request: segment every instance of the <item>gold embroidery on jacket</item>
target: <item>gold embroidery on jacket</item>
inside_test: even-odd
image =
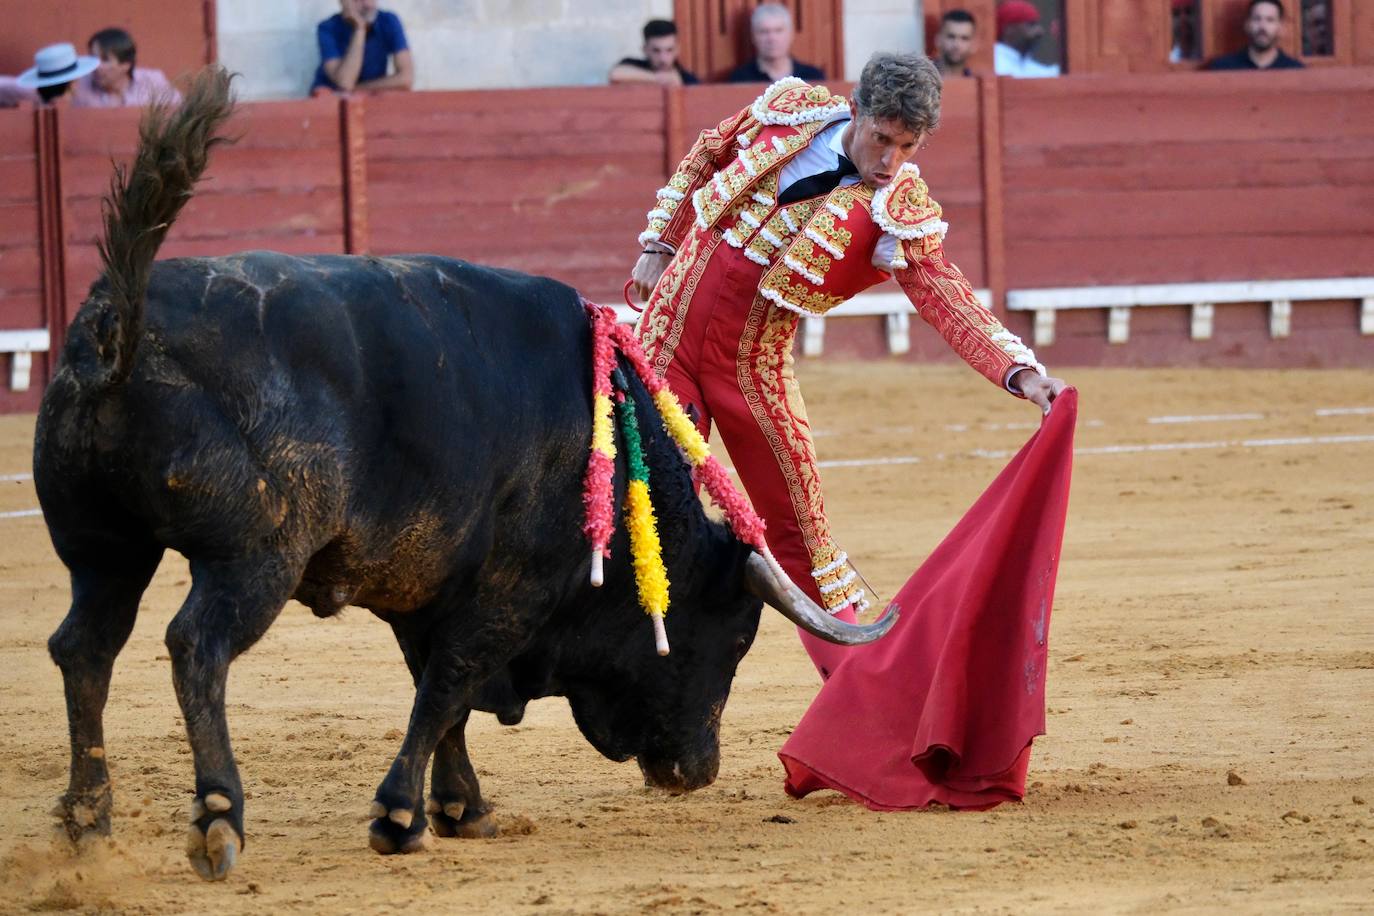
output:
[[[836,258],[833,252],[839,252],[842,257],[854,240],[854,232],[840,223],[842,218],[846,221],[856,206],[866,211],[873,197],[872,190],[861,184],[834,189],[821,206],[816,206],[805,222],[799,222],[800,233],[786,246],[784,257],[775,261],[760,283],[760,294],[775,304],[789,310],[819,316],[844,301],[848,297],[826,293],[823,287]],[[819,246],[812,236],[820,238],[825,244]],[[837,210],[844,213],[844,217],[837,216]],[[862,213],[854,218],[863,219]]]
[[[715,233],[707,236],[703,245],[701,233],[693,232],[687,238],[682,249],[657,283],[645,311],[640,318],[636,329],[642,346],[656,374],[661,377],[665,375],[682,337],[691,300],[710,260],[721,240]]]
[[[777,173],[776,169],[761,180],[749,195],[740,198],[718,225],[723,228],[726,241],[734,247],[746,247],[746,243],[763,224],[776,205]],[[758,252],[745,255],[758,263],[763,263]]]
[[[827,121],[832,117],[849,109],[848,99],[832,94],[827,87],[820,85],[812,86],[795,77],[787,77],[771,85],[751,106],[750,111],[760,122],[767,124],[797,124],[807,122]]]
[[[823,251],[809,237],[803,236],[794,240],[788,248],[785,263],[796,273],[816,286],[822,286],[825,278],[833,263],[832,257]]]
[[[799,277],[790,269],[779,263],[772,268],[760,283],[760,295],[787,310],[819,316],[845,301],[846,297],[828,294],[818,290],[807,281]]]
[[[691,196],[698,224],[702,228],[713,228],[742,193],[754,186],[760,177],[773,171],[780,162],[790,157],[808,143],[817,131],[819,125],[804,124],[788,135],[775,135],[767,142],[757,142],[741,150],[734,160],[716,174]]]

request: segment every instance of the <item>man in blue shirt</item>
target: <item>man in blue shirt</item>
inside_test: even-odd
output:
[[[320,23],[317,32],[321,61],[311,88],[312,95],[328,92],[410,90],[414,75],[413,59],[399,18],[394,13],[378,10],[378,0],[340,0],[341,12]],[[388,73],[388,63],[394,57],[394,73]]]

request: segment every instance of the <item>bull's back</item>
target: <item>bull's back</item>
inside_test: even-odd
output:
[[[434,256],[386,258],[339,256],[293,257],[267,252],[252,252],[225,258],[175,260],[158,263],[149,292],[146,332],[153,346],[140,367],[143,380],[156,383],[178,370],[208,393],[298,408],[303,419],[313,409],[337,427],[339,409],[349,413],[351,432],[360,437],[383,434],[404,444],[411,434],[426,440],[454,425],[481,424],[464,436],[480,436],[497,423],[503,439],[546,431],[560,401],[587,401],[578,395],[587,388],[588,330],[576,292],[556,281]]]
[[[146,302],[144,336],[131,379],[100,406],[111,433],[88,447],[102,452],[89,466],[135,468],[127,479],[101,481],[177,550],[224,549],[240,542],[279,538],[285,530],[314,556],[306,581],[352,589],[352,603],[405,608],[427,599],[457,567],[474,568],[503,538],[533,542],[553,529],[576,538],[577,487],[590,423],[589,334],[575,291],[553,281],[437,257],[292,257],[264,251],[221,258],[168,260],[155,265]],[[66,373],[74,391],[92,347],[75,340]],[[503,513],[521,523],[496,530],[495,517]],[[54,414],[75,412],[73,405],[54,404]]]

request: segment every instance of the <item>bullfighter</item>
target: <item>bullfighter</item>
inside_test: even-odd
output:
[[[947,257],[942,243],[948,226],[912,159],[939,122],[941,77],[923,55],[877,54],[867,63],[850,100],[796,78],[778,80],[749,106],[702,133],[658,196],[639,241],[643,250],[631,274],[636,290],[649,301],[636,330],[655,370],[694,413],[703,434],[717,426],[748,495],[767,526],[767,543],[790,577],[831,613],[851,622],[869,606],[858,576],[828,527],[809,423],[792,365],[793,341],[800,317],[821,315],[869,287],[894,277],[918,312],[970,366],[998,386],[1047,410],[1066,382],[1049,376],[1032,351],[979,302],[964,275]],[[845,650],[802,634],[803,642],[824,679],[833,671]]]

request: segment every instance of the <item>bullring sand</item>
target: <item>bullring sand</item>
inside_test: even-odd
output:
[[[0,911],[67,910],[145,913],[386,912],[640,913],[753,912],[1353,912],[1374,907],[1374,372],[1096,371],[1066,372],[1083,391],[1074,487],[1050,641],[1048,735],[1036,742],[1026,802],[986,812],[872,813],[828,792],[796,802],[783,795],[776,751],[816,690],[815,674],[784,620],[768,611],[724,715],[720,780],[694,795],[674,798],[643,788],[636,766],[602,760],[579,735],[562,700],[542,700],[512,729],[480,715],[468,731],[474,761],[505,832],[495,840],[436,840],[425,854],[382,858],[366,849],[366,811],[406,724],[412,685],[388,629],[361,609],[321,622],[295,603],[230,673],[229,721],[248,796],[248,846],[227,884],[201,883],[181,854],[193,778],[161,634],[188,588],[185,562],[169,556],[146,596],[134,635],[118,662],[105,721],[116,803],[113,838],[74,854],[55,841],[49,809],[66,784],[67,742],[60,676],[44,650],[69,601],[67,581],[38,516],[29,470],[33,417],[0,417],[0,887]],[[890,596],[1032,431],[1036,415],[960,368],[884,364],[804,364],[801,372],[824,469],[832,527],[878,591]]]

